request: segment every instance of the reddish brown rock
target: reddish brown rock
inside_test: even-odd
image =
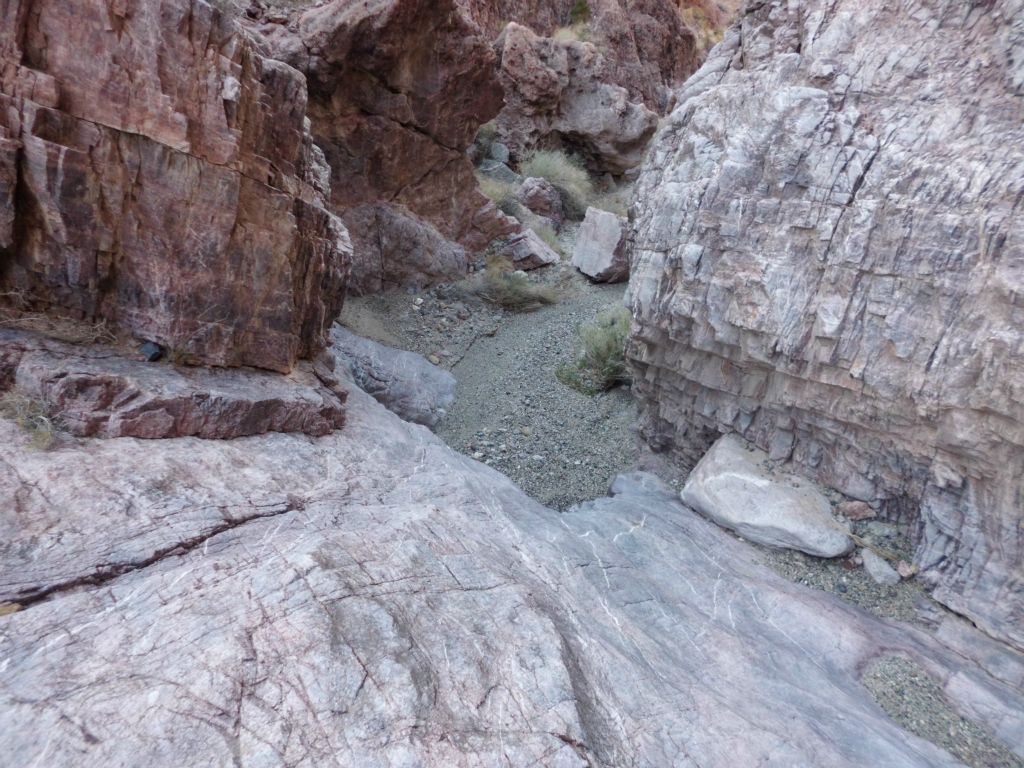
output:
[[[553,264],[559,262],[559,255],[550,247],[531,229],[527,229],[512,238],[498,251],[499,255],[506,257],[516,269],[529,270]]]
[[[564,222],[565,214],[561,195],[551,183],[541,178],[526,178],[516,193],[517,200],[532,212],[549,220],[556,229]]]
[[[690,0],[589,0],[590,14],[590,39],[610,60],[613,82],[626,88],[632,98],[640,100],[652,109],[664,113],[673,103],[673,90],[698,68],[702,59],[696,31],[688,25],[679,11],[698,5]],[[720,25],[726,18],[715,16]]]
[[[353,267],[348,286],[352,293],[361,295],[399,287],[410,287],[418,290],[436,282],[444,281],[461,275],[466,271],[469,258],[466,249],[444,237],[437,229],[417,217],[404,207],[382,203],[373,203],[352,208],[345,212],[344,219],[353,237]]]
[[[477,26],[465,17],[452,0],[387,0],[370,4],[353,0],[335,0],[324,5],[291,13],[288,25],[269,23],[265,18],[250,22],[275,56],[304,72],[309,82],[311,128],[331,167],[333,208],[343,214],[355,240],[369,250],[362,258],[356,291],[411,279],[422,282],[463,276],[469,259],[461,248],[441,245],[438,236],[468,249],[482,248],[496,236],[515,231],[519,227],[498,212],[479,191],[466,152],[480,125],[502,109],[502,92],[495,73],[495,55]],[[419,223],[428,244],[408,260],[408,238]]]
[[[487,36],[494,39],[510,20],[526,25],[538,34],[544,36],[552,36],[557,30],[570,22],[571,12],[577,0],[458,0],[459,5],[469,18],[473,19]]]
[[[460,5],[490,37],[496,37],[510,21],[527,27],[539,36],[590,41],[600,51],[604,60],[601,75],[607,83],[625,87],[632,101],[640,101],[653,110],[664,113],[673,103],[672,93],[700,64],[709,45],[718,39],[737,13],[740,0],[588,0],[582,6],[574,0],[460,0]]]
[[[309,362],[301,362],[290,375],[246,369],[196,368],[132,360],[113,349],[104,346],[76,347],[21,333],[0,330],[0,357],[14,366],[13,385],[18,393],[44,404],[61,429],[80,437],[132,437],[154,439],[190,436],[225,439],[275,432],[297,432],[320,437],[344,426],[346,392],[329,371],[319,365],[317,376]]]
[[[118,0],[13,0],[0,8],[0,203],[0,257],[7,266],[0,278],[0,292],[15,293],[32,308],[91,320],[104,319],[116,327],[217,365],[249,365],[284,371],[324,346],[327,328],[340,307],[349,247],[344,225],[324,208],[327,186],[322,160],[305,128],[306,91],[302,75],[282,63],[263,58],[220,12],[197,0]]]

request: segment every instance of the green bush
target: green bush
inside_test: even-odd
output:
[[[577,329],[576,353],[573,362],[561,364],[556,370],[556,376],[560,382],[586,394],[597,394],[621,384],[628,383],[630,379],[625,361],[625,349],[630,327],[631,317],[626,308],[621,307],[599,314],[594,323],[581,325]]]
[[[45,402],[28,397],[20,393],[10,391],[0,396],[0,416],[14,421],[29,437],[29,447],[38,450],[45,450],[51,447],[55,439],[56,427],[54,420],[49,416],[49,410]]]
[[[552,287],[532,283],[524,274],[518,274],[510,261],[506,257],[496,256],[489,259],[485,269],[478,279],[475,291],[484,300],[507,309],[518,311],[532,311],[557,302],[557,294]]]
[[[523,160],[520,166],[520,171],[524,176],[544,178],[560,191],[569,217],[581,221],[595,196],[595,189],[589,174],[580,160],[560,150],[536,150]]]

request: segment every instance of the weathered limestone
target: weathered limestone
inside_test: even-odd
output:
[[[331,351],[338,357],[338,363],[347,367],[355,384],[402,419],[433,428],[442,420],[455,400],[456,379],[449,372],[434,365],[417,353],[394,349],[357,335],[338,324],[331,331]]]
[[[117,328],[218,365],[248,365],[288,372],[299,357],[311,357],[325,344],[328,326],[339,311],[350,249],[344,225],[324,208],[328,187],[326,167],[306,128],[306,92],[303,77],[290,66],[262,57],[220,12],[197,0],[15,0],[0,7],[0,292],[6,305],[91,320],[104,319]]]
[[[682,501],[715,522],[736,532],[750,541],[774,547],[795,549],[817,557],[835,557],[849,553],[853,547],[848,528],[833,518],[829,501],[809,482],[784,473],[770,471],[766,466],[768,455],[747,445],[733,435],[726,435],[719,439],[691,472],[681,494]]]
[[[0,420],[0,597],[25,606],[0,619],[0,753],[53,768],[87,765],[231,765],[240,754],[248,765],[315,766],[645,765],[728,767],[759,764],[920,767],[954,766],[952,757],[903,731],[882,713],[858,679],[860,668],[882,651],[907,654],[935,676],[956,705],[1010,740],[1021,733],[1020,664],[1004,651],[992,653],[970,628],[951,626],[941,641],[920,630],[876,620],[828,595],[786,582],[759,563],[758,553],[679,504],[672,491],[646,475],[620,478],[611,497],[560,514],[533,503],[500,474],[450,450],[425,429],[403,422],[357,389],[352,389],[346,429],[318,439],[276,433],[242,440],[82,440],[45,453],[24,451],[17,428]]]
[[[594,281],[601,282],[621,282],[629,279],[629,263],[627,251],[627,234],[626,221],[613,213],[591,207],[586,210],[585,218],[577,235],[571,264]]]
[[[650,442],[692,463],[720,431],[734,431],[854,499],[870,502],[884,518],[916,521],[916,561],[940,600],[994,635],[1024,647],[1024,535],[1019,479],[1024,476],[1024,228],[1017,210],[1024,182],[1024,106],[1019,1],[977,4],[919,0],[893,5],[840,0],[774,0],[750,5],[741,22],[679,94],[679,104],[657,138],[638,185],[631,299],[636,331],[629,348],[638,393],[645,405],[643,432]]]

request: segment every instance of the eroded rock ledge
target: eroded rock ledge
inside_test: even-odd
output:
[[[844,493],[916,527],[917,560],[939,599],[996,636],[1024,648],[1024,534],[1020,479],[1024,474],[1024,232],[1019,211],[1024,175],[1024,53],[1019,1],[976,4],[928,0],[871,6],[851,0],[750,3],[739,25],[680,93],[678,106],[657,138],[638,186],[631,300],[636,321],[630,349],[649,442],[692,463],[719,432],[734,431]]]

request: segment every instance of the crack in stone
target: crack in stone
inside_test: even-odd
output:
[[[295,511],[300,511],[304,505],[300,503],[289,503],[282,505],[277,505],[268,511],[264,510],[242,517],[223,521],[207,531],[155,551],[147,558],[99,567],[91,573],[42,587],[16,600],[22,611],[51,599],[57,595],[85,587],[99,587],[112,582],[125,574],[143,570],[168,558],[185,555],[204,545],[213,538],[223,533],[243,526],[251,522],[280,516]]]

